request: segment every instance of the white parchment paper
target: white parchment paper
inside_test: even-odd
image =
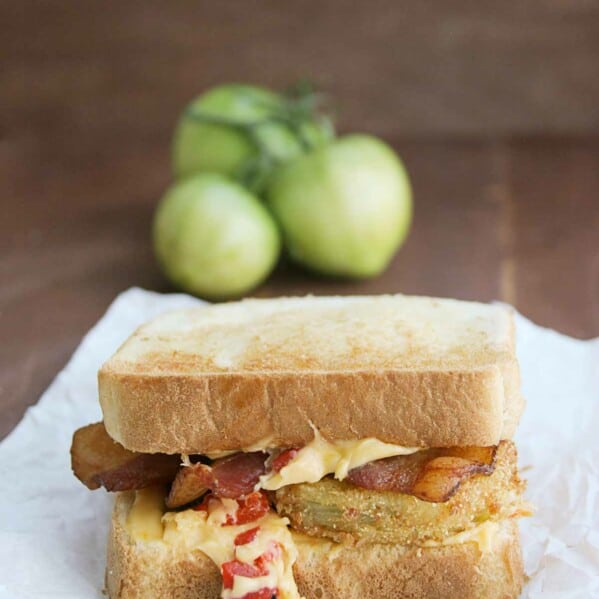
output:
[[[69,451],[72,433],[78,427],[101,419],[96,387],[96,371],[137,326],[162,312],[198,304],[198,300],[182,295],[163,295],[132,288],[118,297],[95,327],[88,333],[64,370],[59,374],[36,405],[28,410],[20,424],[0,445],[0,598],[102,598],[106,538],[112,500],[104,491],[90,492],[71,475]],[[535,517],[524,521],[521,528],[527,573],[531,578],[523,596],[531,598],[599,598],[599,338],[592,341],[578,341],[537,326],[518,315],[518,353],[522,368],[523,389],[528,405],[516,439],[525,476],[529,481],[527,496],[538,507]]]

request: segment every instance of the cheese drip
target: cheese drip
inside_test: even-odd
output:
[[[280,599],[300,599],[293,575],[292,567],[297,557],[297,551],[288,527],[289,521],[271,511],[258,520],[238,525],[226,525],[227,519],[235,514],[238,508],[237,501],[229,499],[211,500],[209,513],[202,511],[187,510],[177,513],[167,512],[162,519],[165,528],[163,540],[167,543],[182,543],[190,550],[199,549],[211,559],[220,569],[224,563],[234,560],[249,564],[267,552],[274,542],[279,544],[282,549],[282,557],[269,563],[267,575],[252,578],[235,575],[232,589],[223,589],[221,597],[225,599],[236,599],[265,588],[278,589]],[[244,545],[235,546],[234,540],[241,533],[259,526],[255,539]]]
[[[316,429],[314,429],[314,439],[298,451],[291,461],[278,472],[270,472],[260,477],[255,489],[277,490],[287,485],[305,483],[314,483],[319,481],[327,475],[332,473],[338,481],[346,478],[350,470],[370,462],[384,458],[415,453],[421,449],[401,446],[382,442],[374,438],[369,438],[358,440],[336,441],[330,442],[324,439]]]

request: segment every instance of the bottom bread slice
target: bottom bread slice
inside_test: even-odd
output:
[[[517,523],[512,519],[501,523],[489,546],[483,552],[475,542],[420,548],[409,548],[397,545],[371,544],[352,547],[300,536],[297,543],[299,557],[293,569],[300,594],[307,599],[470,599],[508,599],[518,597],[523,583],[523,572]],[[220,571],[209,558],[199,551],[190,552],[177,545],[156,541],[147,542],[134,540],[126,530],[126,520],[132,501],[131,494],[118,494],[115,504],[109,541],[106,584],[110,599],[218,599],[221,589]]]

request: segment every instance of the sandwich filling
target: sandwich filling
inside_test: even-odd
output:
[[[169,512],[162,518],[165,526],[164,541],[183,539],[190,549],[201,549],[219,568],[222,575],[222,599],[270,599],[275,596],[284,599],[298,599],[299,595],[293,576],[292,566],[296,559],[297,552],[288,527],[288,520],[277,515],[271,510],[268,499],[262,492],[255,492],[242,499],[216,498],[210,494],[199,504],[192,509],[181,512]]]
[[[192,551],[200,550],[220,568],[223,599],[299,599],[292,568],[297,556],[296,542],[324,542],[336,544],[389,543],[422,548],[455,543],[476,543],[482,552],[489,546],[501,520],[531,514],[522,497],[524,483],[518,478],[516,449],[512,442],[503,441],[497,446],[423,449],[402,447],[373,439],[327,442],[316,429],[313,441],[303,447],[267,449],[216,456],[175,456],[130,452],[109,437],[102,422],[77,430],[71,450],[74,474],[91,489],[102,486],[111,491],[137,491],[127,522],[129,532],[135,541],[177,543]]]

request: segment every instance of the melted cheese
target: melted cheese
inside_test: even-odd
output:
[[[127,531],[138,541],[160,540],[170,544],[184,544],[192,549],[201,546],[202,551],[217,563],[223,563],[230,560],[232,555],[229,541],[245,530],[255,527],[257,523],[249,523],[245,525],[221,527],[221,523],[225,521],[229,509],[231,513],[235,511],[234,501],[226,499],[222,500],[222,506],[212,512],[208,518],[205,512],[191,510],[164,513],[163,490],[149,488],[136,492],[136,497],[127,519]],[[271,538],[280,542],[285,547],[291,547],[289,552],[294,562],[297,555],[295,545],[319,551],[324,549],[332,557],[342,545],[329,540],[309,536],[287,529],[289,521],[270,512],[260,523],[271,534]],[[475,542],[481,551],[489,551],[500,528],[500,523],[492,521],[488,521],[471,529],[447,537],[441,541],[425,541],[422,547],[432,547]]]
[[[261,476],[256,489],[276,490],[288,485],[303,483],[314,483],[319,481],[328,474],[333,474],[339,480],[343,480],[351,469],[361,466],[369,462],[388,457],[411,454],[420,449],[385,443],[373,438],[368,438],[359,440],[330,442],[326,440],[314,428],[314,439],[308,444],[299,450],[296,456],[278,472],[271,472]]]
[[[164,542],[182,544],[191,550],[198,549],[207,555],[220,568],[224,563],[235,559],[247,563],[251,563],[268,550],[271,541],[279,542],[283,549],[282,559],[271,562],[267,576],[252,578],[234,576],[234,588],[223,590],[222,599],[230,599],[266,588],[278,588],[281,599],[300,599],[293,576],[292,567],[297,557],[297,551],[288,527],[289,521],[270,511],[260,520],[240,525],[222,525],[227,521],[227,516],[235,513],[238,506],[234,500],[223,499],[214,503],[209,514],[203,511],[186,510],[178,513],[170,512],[164,515],[163,520],[165,525]],[[255,539],[250,543],[236,547],[233,542],[237,535],[256,526],[260,529]]]
[[[148,541],[162,540],[163,536],[163,527],[162,518],[165,510],[164,497],[164,489],[157,487],[150,487],[136,492],[134,502],[129,512],[126,523],[129,534],[137,540]]]
[[[241,525],[223,525],[229,516],[236,513],[238,506],[236,501],[229,499],[215,500],[210,506],[210,512],[189,510],[164,513],[164,490],[157,488],[150,488],[136,492],[136,496],[127,518],[127,530],[136,541],[156,541],[185,548],[190,551],[199,550],[205,554],[220,568],[223,563],[236,559],[246,563],[251,563],[268,550],[272,541],[279,543],[283,549],[283,558],[270,562],[267,575],[254,578],[235,576],[233,588],[223,590],[222,599],[233,599],[264,588],[278,588],[281,599],[300,599],[293,575],[292,567],[297,557],[297,550],[288,526],[290,522],[271,511],[259,520]],[[260,529],[255,539],[250,543],[235,547],[234,540],[237,535],[256,526]]]
[[[423,543],[422,547],[433,547],[467,543],[472,542],[477,544],[480,552],[486,552],[491,550],[500,529],[500,523],[493,521],[488,521],[471,529],[447,537],[441,541],[427,541]]]

